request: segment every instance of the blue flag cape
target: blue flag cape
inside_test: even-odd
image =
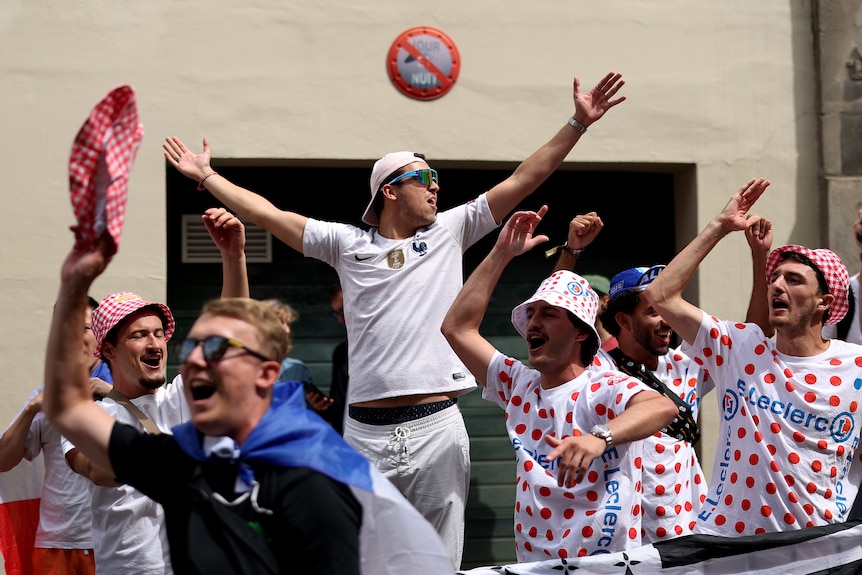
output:
[[[328,423],[306,407],[302,383],[287,380],[274,385],[271,407],[249,435],[239,450],[240,474],[246,479],[250,479],[251,469],[249,465],[260,464],[277,467],[303,467],[312,469],[342,483],[370,491],[373,489],[369,462],[343,439]],[[172,428],[174,437],[182,450],[195,460],[205,462],[219,459],[205,455],[202,445],[203,436],[190,421]]]

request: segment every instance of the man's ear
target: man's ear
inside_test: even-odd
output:
[[[618,311],[614,317],[617,323],[621,329],[631,332],[632,330],[631,319],[630,315],[622,311]]]
[[[578,343],[583,343],[589,336],[591,332],[587,328],[577,327],[577,335],[575,341]]]
[[[827,310],[831,309],[835,299],[834,295],[830,294],[822,294],[819,298],[817,309],[825,313]]]
[[[262,362],[260,366],[261,371],[257,383],[258,387],[265,389],[273,387],[278,379],[281,370],[281,366],[279,362],[274,360],[270,361]]]
[[[381,189],[380,193],[386,198],[392,200],[396,199],[396,196],[394,192],[394,188],[388,184],[384,184]]]
[[[104,342],[102,346],[101,353],[104,358],[109,361],[113,361],[116,357],[116,351],[114,345],[108,342]]]

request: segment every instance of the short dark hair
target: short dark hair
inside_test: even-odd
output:
[[[91,311],[93,311],[99,306],[99,302],[90,296],[88,294],[88,306]]]
[[[583,330],[587,333],[587,338],[581,342],[581,360],[584,367],[590,366],[599,348],[600,343],[593,329],[578,318],[571,312],[566,310],[569,318],[574,327]]]
[[[808,257],[800,253],[789,251],[781,253],[782,258],[782,262],[789,259],[803,264],[809,267],[814,271],[818,286],[821,294],[829,294],[831,293],[824,275],[817,265]],[[822,322],[825,324],[829,317],[831,310],[831,306],[823,315]]]
[[[393,179],[402,174],[407,172],[407,164],[397,169],[384,178],[375,196],[372,204],[372,208],[375,214],[379,217],[382,211],[384,200],[383,194],[379,193],[383,186],[388,183]],[[414,153],[414,156],[419,160],[426,161],[426,155],[419,153]]]
[[[616,315],[620,312],[632,314],[640,303],[641,299],[641,292],[634,290],[629,290],[621,293],[609,300],[601,316],[601,323],[605,330],[613,336],[617,338],[622,330],[616,319]]]

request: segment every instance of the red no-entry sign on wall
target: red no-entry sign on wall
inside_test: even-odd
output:
[[[429,27],[414,27],[404,32],[395,40],[390,48],[387,59],[387,68],[390,78],[397,89],[409,97],[421,100],[429,100],[441,97],[450,91],[457,79],[460,67],[460,57],[454,42],[442,31]]]

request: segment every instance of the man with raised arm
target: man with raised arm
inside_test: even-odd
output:
[[[167,344],[173,334],[175,323],[171,310],[164,304],[150,302],[131,292],[120,292],[104,297],[93,313],[92,325],[96,354],[109,365],[114,381],[114,390],[98,406],[119,421],[151,433],[170,433],[170,428],[187,420],[191,416],[182,392],[183,380],[178,376],[170,383],[166,383]],[[167,535],[161,506],[130,485],[117,484],[112,475],[96,465],[72,442],[64,438],[62,445],[68,465],[95,484],[88,486],[92,495],[92,527],[97,574],[135,572],[167,575],[172,573]],[[244,250],[245,239],[244,228],[239,219],[222,208],[211,208],[202,217],[208,232],[221,253],[223,269],[223,296],[249,295]]]
[[[672,401],[656,393],[640,381],[616,371],[595,372],[587,369],[600,345],[594,322],[599,299],[584,279],[567,270],[557,271],[543,282],[533,296],[512,311],[512,323],[527,342],[530,366],[502,354],[478,332],[494,288],[510,260],[548,239],[532,233],[546,211],[544,207],[538,212],[517,212],[508,220],[491,252],[473,272],[446,315],[441,329],[451,346],[484,387],[483,397],[498,404],[506,413],[506,425],[517,457],[517,482],[515,514],[515,536],[518,562],[527,562],[613,552],[641,545],[641,440],[670,423],[677,411]]]
[[[669,427],[644,439],[642,542],[651,543],[692,533],[696,525],[697,515],[706,496],[706,481],[694,446],[700,438],[697,422],[702,397],[712,389],[712,383],[704,378],[704,373],[682,348],[671,349],[672,329],[643,297],[643,292],[666,266],[656,265],[626,269],[614,275],[607,288],[610,296],[600,321],[619,344],[609,349],[600,349],[590,367],[596,370],[620,370],[641,380],[676,402],[680,413]],[[749,316],[760,325],[766,325],[766,288],[762,273],[771,243],[771,221],[751,215],[745,234],[751,248],[755,274]],[[556,269],[572,269],[580,254],[592,242],[603,226],[596,213],[577,215],[570,221],[566,249],[561,250]]]
[[[749,535],[817,526],[844,521],[857,493],[862,466],[853,463],[859,443],[859,369],[862,364],[862,347],[821,337],[822,326],[837,323],[847,313],[848,272],[838,256],[829,250],[787,244],[772,251],[766,263],[768,322],[776,332],[774,344],[757,324],[721,321],[683,299],[682,292],[699,265],[721,239],[731,232],[745,230],[750,224],[746,214],[770,183],[762,178],[750,180],[733,195],[727,205],[645,290],[644,297],[678,334],[690,343],[694,361],[701,365],[714,381],[723,414],[711,480],[705,502],[699,512],[695,532],[729,536]]]
[[[403,151],[387,154],[373,165],[370,182],[371,199],[362,218],[371,230],[313,219],[277,208],[263,197],[229,182],[210,167],[210,146],[205,138],[203,153],[194,155],[179,139],[169,137],[164,145],[167,161],[245,219],[263,227],[297,251],[335,267],[342,283],[351,375],[344,437],[374,463],[439,531],[459,566],[463,547],[464,511],[469,484],[469,439],[455,398],[475,388],[473,379],[437,330],[462,283],[462,252],[491,230],[558,167],[588,128],[625,97],[613,98],[623,84],[620,74],[609,73],[588,93],[581,93],[577,77],[573,85],[574,115],[548,142],[528,158],[506,179],[473,201],[438,214],[438,175],[421,154]]]

